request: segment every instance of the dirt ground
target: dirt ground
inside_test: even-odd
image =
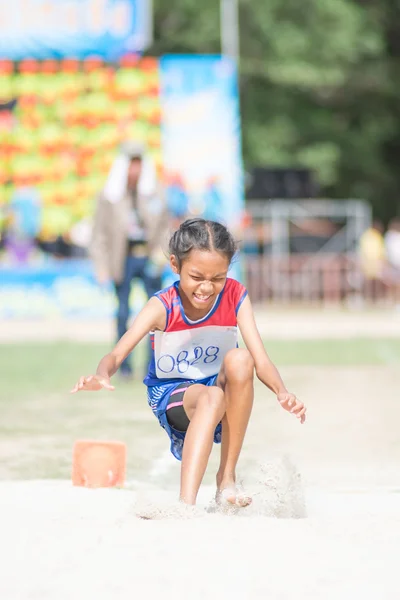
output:
[[[255,307],[256,319],[261,335],[273,339],[327,339],[353,337],[381,337],[400,338],[400,311],[394,308],[370,310],[349,310],[333,308],[317,309],[313,308],[305,309],[279,309],[275,307]],[[78,341],[109,341],[114,340],[115,334],[114,322],[109,320],[82,320],[52,318],[46,321],[40,320],[12,320],[0,322],[0,343],[28,340],[55,340],[60,339]]]

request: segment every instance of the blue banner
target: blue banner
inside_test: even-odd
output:
[[[151,0],[0,0],[0,58],[7,58],[13,60],[20,60],[27,57],[36,59],[71,57],[82,59],[91,55],[96,55],[110,61],[116,60],[123,54],[133,52],[140,53],[150,45],[152,38],[152,9]]]
[[[237,74],[235,63],[231,59],[218,56],[167,56],[161,59],[161,98],[163,113],[162,129],[163,161],[167,180],[170,209],[179,216],[187,214],[200,215],[210,219],[224,222],[234,230],[239,229],[244,207],[243,178]]]
[[[112,316],[115,310],[115,301],[111,290],[101,290],[95,282],[90,263],[86,261],[51,261],[44,265],[8,268],[0,269],[1,286],[0,295],[0,319],[45,319],[51,317],[98,318]]]
[[[117,308],[117,300],[113,285],[99,286],[96,282],[91,261],[84,259],[68,259],[62,260],[48,259],[45,263],[34,265],[0,266],[0,320],[17,319],[46,319],[50,317],[81,319],[88,320],[93,319],[114,318]],[[137,314],[148,300],[143,286],[139,280],[133,282],[130,299],[130,306],[132,315]],[[163,275],[163,287],[171,284],[176,278],[167,268]]]

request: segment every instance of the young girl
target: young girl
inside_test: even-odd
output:
[[[144,381],[147,387],[149,405],[170,438],[172,454],[181,462],[180,500],[187,504],[195,504],[199,488],[205,472],[214,441],[221,444],[220,466],[216,476],[217,490],[216,499],[240,506],[250,505],[250,497],[238,493],[235,481],[236,468],[252,408],[254,370],[261,381],[275,393],[281,406],[305,423],[306,408],[294,395],[288,392],[277,370],[268,357],[255,323],[252,307],[245,287],[237,281],[227,277],[230,264],[237,250],[233,237],[222,224],[202,219],[190,219],[183,223],[171,238],[169,246],[171,268],[181,279],[151,298],[113,350],[100,361],[95,375],[81,377],[71,392],[85,391],[114,390],[110,380],[126,357],[145,335],[151,333],[153,354],[148,373]],[[247,349],[238,348],[237,337],[238,326]]]

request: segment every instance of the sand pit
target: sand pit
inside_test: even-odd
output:
[[[400,536],[399,494],[385,490],[354,493],[328,493],[312,489],[306,490],[307,518],[275,518],[266,514],[261,497],[256,497],[252,509],[233,516],[206,512],[213,490],[204,487],[197,511],[171,511],[175,494],[145,490],[87,490],[73,487],[67,482],[0,482],[0,512],[2,571],[0,582],[0,597],[5,600],[132,599],[143,593],[148,598],[172,599],[180,596],[193,600],[204,598],[229,600],[264,599],[349,600],[355,598],[389,600],[398,598],[397,568]],[[144,496],[164,513],[164,517],[145,521],[137,516],[138,506],[143,508]]]
[[[400,554],[400,465],[398,381],[398,364],[391,360],[387,366],[347,367],[284,367],[282,371],[288,386],[308,402],[309,418],[304,428],[282,411],[260,383],[256,382],[256,401],[240,463],[239,475],[254,498],[253,505],[233,515],[213,511],[213,480],[219,456],[215,447],[196,511],[186,511],[176,504],[180,468],[170,456],[162,431],[151,422],[146,401],[117,399],[93,400],[53,394],[35,396],[31,390],[3,403],[3,439],[0,443],[0,553],[1,557],[0,600],[133,600],[137,598],[204,600],[399,600],[397,568]],[[128,484],[126,489],[96,490],[73,488],[68,479],[73,441],[83,431],[102,439],[111,434],[128,443]]]

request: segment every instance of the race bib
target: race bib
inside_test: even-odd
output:
[[[171,379],[175,378],[190,379],[200,379],[217,374],[220,370],[224,357],[228,351],[237,347],[237,327],[207,326],[201,328],[189,329],[176,332],[166,332],[156,331],[154,337],[155,364],[157,377],[161,379]]]

